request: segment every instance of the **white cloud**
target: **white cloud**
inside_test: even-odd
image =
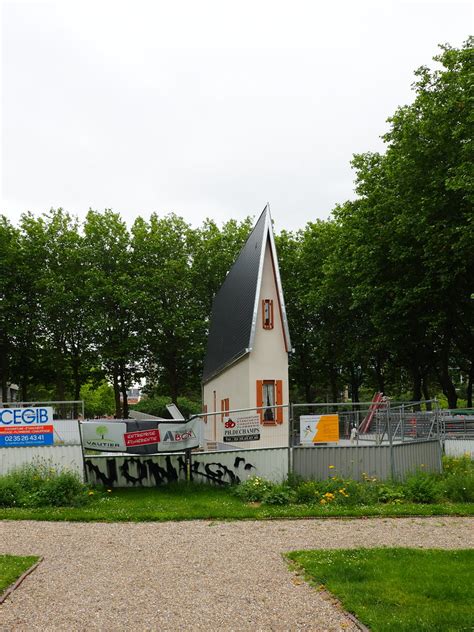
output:
[[[469,2],[289,2],[248,1],[102,2],[3,2],[3,126],[2,211],[15,222],[25,209],[38,213],[58,205],[82,215],[89,208],[113,207],[131,222],[136,215],[174,210],[196,225],[206,216],[221,220],[257,213],[268,200],[278,228],[296,228],[317,217],[327,217],[334,205],[352,196],[352,174],[348,163],[353,152],[380,149],[386,119],[398,105],[409,101],[414,68],[430,62],[439,42],[463,43],[473,16]]]

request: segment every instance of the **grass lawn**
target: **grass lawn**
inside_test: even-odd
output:
[[[322,517],[398,516],[463,515],[474,515],[474,504],[467,503],[430,505],[412,504],[384,504],[349,507],[325,505],[291,505],[281,506],[249,504],[234,496],[226,489],[216,488],[205,485],[191,485],[179,484],[156,488],[114,489],[111,493],[103,492],[95,492],[84,507],[0,508],[0,520],[33,519],[37,520],[82,521],[101,521],[105,522],[128,521],[157,521],[203,519],[223,520]]]
[[[29,568],[40,558],[32,556],[23,557],[8,555],[0,555],[0,595],[24,573]]]
[[[346,610],[352,613],[373,631],[439,631],[474,630],[474,602],[472,598],[472,587],[474,583],[474,550],[427,550],[396,548],[369,549],[301,551],[289,553],[288,557],[304,570],[305,575],[315,586],[323,586],[339,599]]]

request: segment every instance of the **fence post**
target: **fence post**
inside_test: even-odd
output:
[[[390,465],[391,477],[393,481],[395,478],[395,467],[394,458],[393,441],[391,420],[390,409],[390,400],[388,400],[387,405],[387,430],[389,442],[390,460]]]
[[[287,477],[289,477],[292,472],[293,468],[292,459],[292,441],[293,433],[292,431],[294,410],[292,402],[289,404],[288,415],[289,418],[288,421],[288,470]]]

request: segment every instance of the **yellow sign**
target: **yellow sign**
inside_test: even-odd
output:
[[[300,442],[304,444],[339,442],[339,418],[337,414],[325,414],[323,415],[306,415],[300,416]]]

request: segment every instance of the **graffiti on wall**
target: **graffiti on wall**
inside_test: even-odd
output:
[[[169,455],[160,457],[113,457],[103,458],[85,457],[86,473],[89,482],[109,487],[126,486],[158,486],[186,479],[186,463],[183,455]],[[230,464],[226,464],[219,461],[208,462],[196,456],[192,461],[192,477],[195,482],[206,482],[221,486],[241,483],[243,472],[246,479],[253,470],[256,470],[256,466],[243,457],[236,456]]]

